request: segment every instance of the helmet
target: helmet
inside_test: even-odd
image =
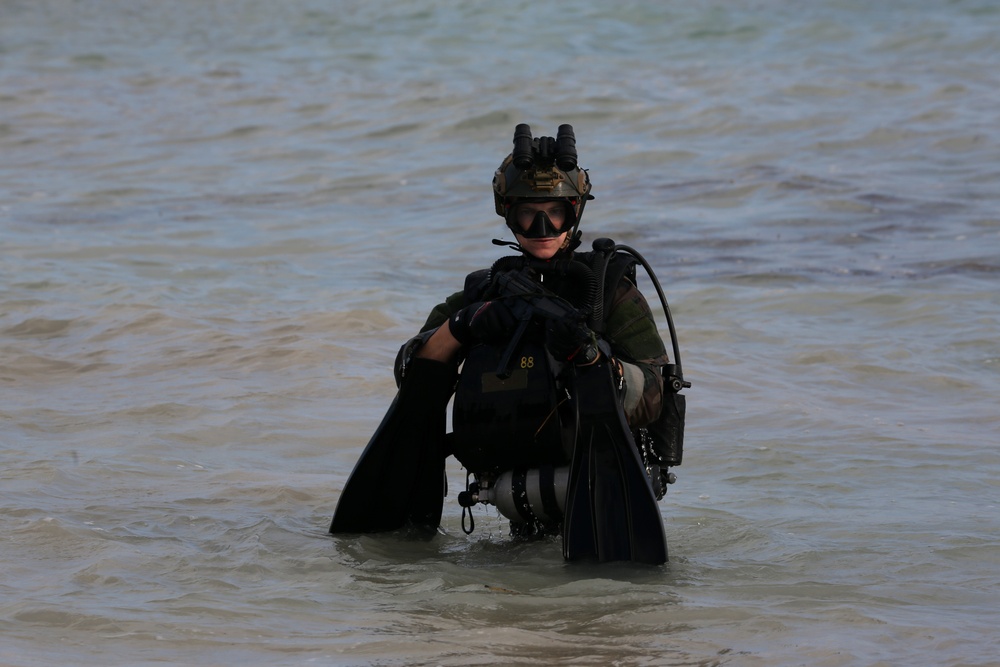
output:
[[[565,200],[573,214],[568,217],[570,239],[574,238],[586,202],[594,197],[590,195],[591,185],[587,171],[578,167],[575,136],[571,125],[565,124],[559,126],[556,138],[548,137],[532,138],[531,129],[527,124],[520,124],[515,127],[513,152],[507,156],[495,173],[493,183],[496,213],[505,219],[513,232],[521,233],[513,218],[514,204],[527,200],[542,201]]]

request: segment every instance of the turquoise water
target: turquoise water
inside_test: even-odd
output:
[[[0,664],[157,664],[990,665],[997,655],[998,533],[1000,345],[1000,201],[1000,9],[990,2],[618,3],[365,2],[0,2],[0,559]],[[495,258],[506,229],[493,213],[490,181],[519,121],[546,135],[571,122],[597,197],[584,218],[585,241],[606,235],[639,248],[654,265],[672,303],[690,389],[686,460],[662,507],[672,559],[664,568],[566,566],[558,542],[511,544],[504,520],[480,508],[474,535],[464,536],[454,495],[465,474],[452,462],[442,535],[424,544],[392,537],[330,538],[325,531],[346,477],[393,395],[392,358],[434,304]]]

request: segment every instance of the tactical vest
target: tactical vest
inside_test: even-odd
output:
[[[453,454],[468,471],[478,473],[496,473],[517,468],[568,465],[572,455],[575,415],[569,414],[566,390],[562,386],[553,360],[544,347],[544,331],[540,322],[532,322],[502,369],[506,345],[479,344],[470,349],[464,361],[453,405]],[[499,277],[506,272],[532,270],[541,285],[568,301],[587,317],[590,328],[599,333],[604,330],[604,314],[608,312],[618,284],[625,276],[635,281],[635,260],[622,253],[615,253],[609,262],[597,262],[596,253],[578,253],[570,260],[545,264],[516,256],[501,258],[491,269],[474,272],[467,277],[464,290],[466,304],[499,297]]]

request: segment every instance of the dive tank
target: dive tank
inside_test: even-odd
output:
[[[495,505],[502,515],[515,522],[557,522],[562,521],[569,479],[569,467],[543,466],[539,468],[528,469],[520,468],[503,472],[488,486],[483,484],[478,493],[478,502]]]

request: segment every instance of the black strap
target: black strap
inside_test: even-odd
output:
[[[461,524],[463,532],[470,536],[475,529],[475,521],[472,512],[472,507],[463,504]],[[467,493],[471,492],[470,484],[469,480],[472,475],[472,473],[467,472],[466,481],[466,491]],[[468,526],[467,528],[466,521],[467,516],[468,518]]]
[[[544,465],[539,470],[539,480],[542,503],[544,514],[551,519],[559,518],[561,515],[555,489],[555,482],[554,467],[550,465]]]

